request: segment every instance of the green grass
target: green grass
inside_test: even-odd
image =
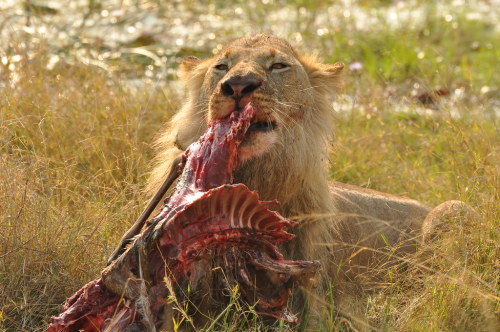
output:
[[[332,150],[330,172],[333,179],[412,197],[434,205],[449,199],[461,199],[473,206],[482,217],[480,222],[465,220],[451,224],[451,230],[429,248],[409,257],[389,270],[379,283],[367,283],[349,313],[332,312],[332,325],[324,329],[349,330],[350,326],[371,326],[367,330],[400,331],[494,331],[499,329],[500,309],[499,287],[500,277],[499,138],[498,103],[499,79],[496,70],[500,52],[494,43],[500,39],[499,32],[488,23],[467,19],[467,7],[454,8],[452,22],[446,21],[435,5],[418,4],[427,12],[425,30],[405,26],[394,30],[385,25],[370,31],[355,30],[353,19],[343,18],[340,25],[328,26],[329,33],[318,36],[313,29],[302,31],[303,42],[298,49],[316,49],[325,61],[361,62],[364,68],[359,72],[346,71],[345,94],[339,98],[342,112],[337,121],[337,140]],[[118,240],[146,204],[141,192],[152,156],[151,141],[162,125],[182,103],[182,97],[163,85],[152,85],[142,90],[128,90],[118,74],[81,64],[59,64],[52,70],[45,69],[50,51],[46,46],[35,49],[38,57],[18,62],[14,74],[0,63],[0,232],[0,331],[40,331],[46,327],[50,315],[58,313],[62,301],[85,283],[97,277]],[[209,323],[208,331],[258,329],[265,325],[251,310],[241,309],[235,299],[224,313]],[[428,116],[412,97],[412,93],[435,88],[463,89],[465,97],[445,99]],[[327,7],[326,2],[294,1],[308,10],[304,20]],[[124,68],[144,68],[128,58],[114,60],[114,65]],[[361,1],[362,6],[384,8],[392,4],[381,0],[376,5]],[[284,331],[297,329],[278,322],[272,329]],[[276,1],[268,7],[274,11],[285,2]],[[260,4],[256,11],[265,14],[268,8]],[[16,85],[8,83],[17,75]],[[408,112],[395,112],[404,107]]]

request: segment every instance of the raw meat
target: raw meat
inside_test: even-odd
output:
[[[284,229],[294,225],[293,221],[287,220],[271,209],[279,203],[260,201],[256,192],[252,192],[243,184],[233,184],[233,172],[238,166],[238,146],[244,139],[254,113],[253,107],[249,104],[242,110],[234,111],[229,117],[211,121],[205,134],[188,148],[182,161],[185,165],[174,192],[165,202],[162,211],[147,223],[141,233],[135,237],[125,252],[103,271],[101,278],[90,282],[66,301],[59,316],[51,318],[51,323],[47,331],[155,331],[170,319],[173,298],[178,303],[189,301],[200,310],[191,313],[193,317],[222,309],[228,302],[228,290],[237,286],[243,302],[251,304],[259,314],[295,323],[296,318],[286,310],[286,305],[294,285],[311,279],[320,267],[317,261],[286,261],[279,251],[277,245],[294,237]]]

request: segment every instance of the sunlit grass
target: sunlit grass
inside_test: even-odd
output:
[[[352,19],[344,17],[338,26],[326,26],[329,31],[319,36],[315,30],[302,31],[303,43],[298,49],[316,50],[325,61],[360,62],[361,70],[346,70],[345,97],[341,97],[337,129],[337,141],[332,148],[330,174],[334,179],[416,198],[433,205],[449,199],[461,199],[472,205],[483,218],[480,222],[462,220],[452,224],[451,229],[432,245],[388,270],[378,284],[368,284],[348,312],[338,312],[332,305],[331,324],[338,330],[348,330],[352,326],[387,331],[498,331],[500,306],[499,296],[500,240],[499,176],[498,96],[499,77],[495,71],[500,54],[495,42],[499,39],[498,30],[479,20],[468,19],[466,9],[456,8],[449,22],[436,6],[421,4],[427,12],[425,29],[417,30],[406,27],[391,29],[386,25],[369,32],[355,30]],[[151,141],[163,124],[183,101],[169,85],[151,83],[147,88],[132,89],[123,80],[123,72],[113,73],[91,65],[59,62],[52,70],[47,70],[50,49],[41,48],[36,58],[16,62],[15,70],[8,69],[9,64],[1,64],[0,89],[0,331],[38,331],[46,328],[49,316],[58,313],[62,302],[85,283],[97,277],[118,240],[145,205],[141,192],[152,156]],[[207,324],[206,331],[257,329],[265,325],[253,311],[241,308],[232,300],[228,309]],[[412,93],[438,87],[449,89],[453,95],[424,112]],[[315,1],[294,1],[307,9],[302,27],[312,12],[325,10],[326,5]],[[142,69],[151,62],[132,63],[131,57],[112,62],[116,67]],[[277,322],[272,329],[283,331],[298,329]],[[266,13],[267,7],[259,4],[255,12]],[[16,40],[10,50],[14,52],[22,41]],[[380,0],[374,7],[391,5]],[[273,2],[272,9],[279,9],[281,2]],[[457,89],[464,92],[461,98],[453,93]],[[207,50],[201,49],[199,54],[208,54]]]
[[[482,221],[456,220],[451,224],[451,230],[428,247],[386,271],[387,275],[366,298],[364,317],[372,325],[386,331],[400,330],[462,331],[474,330],[493,331],[498,328],[498,313],[500,301],[498,290],[500,278],[498,270],[500,212],[498,201],[498,123],[486,121],[480,117],[470,117],[465,114],[462,119],[453,119],[445,113],[435,117],[422,117],[414,115],[381,112],[369,119],[359,114],[352,114],[340,119],[338,127],[338,141],[332,158],[331,175],[336,179],[350,183],[355,183],[379,190],[410,196],[434,205],[449,199],[461,199],[474,206],[482,217]]]
[[[171,111],[171,101],[156,91],[139,92],[133,95],[107,79],[102,73],[85,67],[65,67],[49,72],[35,62],[22,69],[20,83],[14,88],[4,88],[0,109],[0,204],[1,210],[0,299],[3,324],[10,330],[30,331],[47,323],[48,313],[57,311],[64,297],[97,276],[118,238],[142,207],[141,188],[150,155],[148,146],[160,124]]]

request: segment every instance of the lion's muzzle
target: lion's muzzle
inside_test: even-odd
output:
[[[225,96],[236,100],[236,108],[241,108],[245,106],[240,104],[240,100],[244,98],[245,96],[249,96],[251,93],[262,85],[262,80],[258,78],[255,74],[251,73],[243,76],[239,75],[233,75],[228,79],[221,83],[221,91],[223,94]]]
[[[239,71],[222,80],[210,98],[209,109],[211,118],[223,118],[227,116],[233,111],[242,109],[249,103],[254,92],[256,90],[261,86],[263,82],[262,78],[252,72],[242,73]]]

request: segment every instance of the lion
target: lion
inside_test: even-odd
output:
[[[328,148],[333,137],[334,113],[330,99],[341,83],[342,63],[328,64],[319,63],[315,57],[301,55],[286,41],[268,34],[261,34],[250,37],[233,40],[212,57],[204,60],[193,57],[184,58],[180,67],[181,78],[185,85],[186,97],[183,107],[175,114],[156,143],[158,154],[147,185],[147,192],[152,195],[157,191],[166,177],[176,157],[203,134],[210,119],[222,118],[251,102],[257,113],[239,150],[240,165],[235,174],[235,183],[244,183],[252,190],[257,190],[262,200],[279,200],[279,213],[300,223],[292,230],[297,236],[283,248],[288,259],[321,260],[322,270],[319,282],[304,291],[297,301],[299,310],[306,299],[308,306],[314,306],[313,302],[321,302],[326,290],[332,285],[336,296],[348,295],[348,284],[369,266],[386,264],[388,255],[382,255],[387,247],[398,247],[398,253],[413,252],[419,242],[430,238],[442,218],[473,211],[464,202],[448,201],[433,209],[427,205],[415,200],[329,180],[327,172]]]

